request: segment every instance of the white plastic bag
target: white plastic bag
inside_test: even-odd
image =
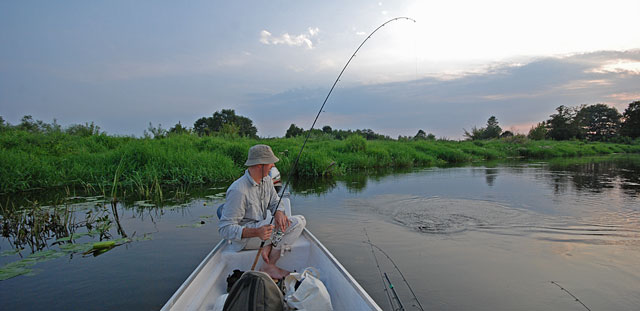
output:
[[[320,281],[318,271],[312,267],[308,267],[301,273],[292,273],[285,277],[284,283],[285,285],[285,299],[289,307],[297,309],[301,311],[306,310],[314,311],[333,310],[329,294],[324,284]],[[301,280],[301,283],[296,291],[295,286],[296,282]]]

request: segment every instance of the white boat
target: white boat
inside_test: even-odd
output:
[[[318,240],[315,236],[305,228],[299,238],[291,247],[291,252],[286,251],[284,255],[278,262],[278,266],[289,271],[301,271],[310,266],[314,267],[319,271],[320,279],[325,285],[330,295],[334,310],[382,310],[358,283],[325,247]],[[249,270],[255,257],[257,250],[249,250],[237,252],[225,250],[229,242],[223,239],[216,246],[199,265],[168,301],[161,310],[208,310],[212,309],[217,298],[226,293],[226,278],[234,269]]]

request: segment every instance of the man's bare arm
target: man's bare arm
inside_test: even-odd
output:
[[[274,227],[273,225],[267,225],[257,228],[243,228],[242,233],[242,238],[247,238],[258,237],[262,240],[266,240],[270,238]]]

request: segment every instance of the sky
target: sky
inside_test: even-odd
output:
[[[637,23],[640,1],[258,1],[4,1],[0,3],[0,117],[16,125],[24,115],[65,126],[93,121],[109,134],[140,136],[150,123],[168,128],[179,122],[190,128],[196,120],[223,109],[230,109],[253,120],[261,137],[283,136],[291,123],[308,130],[339,72],[356,49],[371,32],[384,22],[403,15],[417,21],[397,20],[381,28],[366,43],[346,69],[319,118],[317,127],[328,125],[335,129],[370,129],[392,137],[415,135],[420,128],[441,138],[461,139],[465,129],[484,126],[489,116],[496,116],[503,129],[526,134],[533,125],[548,118],[559,105],[572,106],[606,103],[622,113],[630,102],[640,100],[640,34]]]

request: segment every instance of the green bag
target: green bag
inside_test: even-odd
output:
[[[233,286],[230,291],[223,308],[224,311],[284,311],[285,305],[282,293],[279,288],[269,275],[263,272],[255,271],[247,271],[242,276]]]

